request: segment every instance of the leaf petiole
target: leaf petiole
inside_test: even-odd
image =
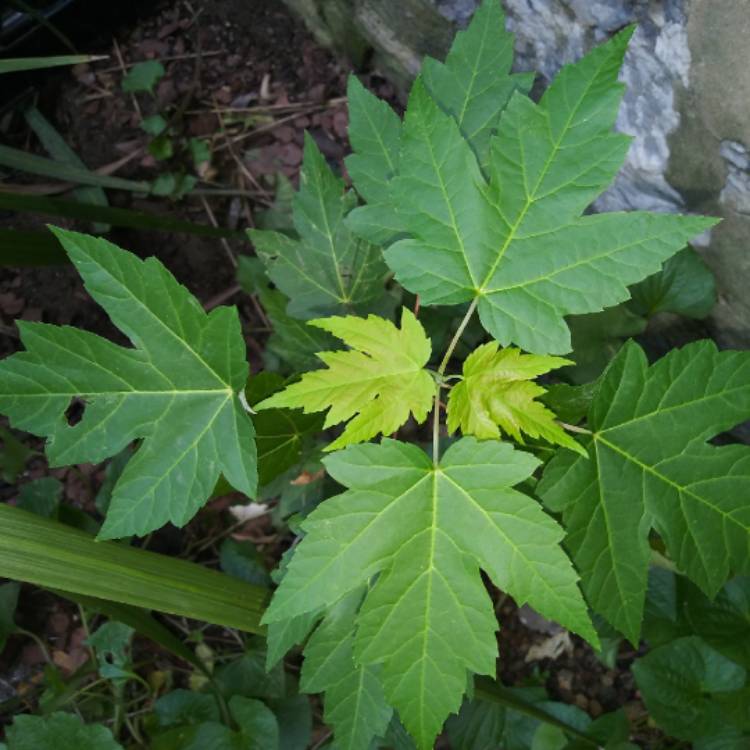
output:
[[[566,430],[570,432],[589,435],[593,435],[592,431],[586,428],[574,425],[558,420],[557,419],[557,423]]]
[[[440,411],[440,392],[444,382],[443,377],[450,360],[460,339],[476,309],[478,302],[478,297],[475,297],[467,310],[447,348],[436,373],[436,389],[433,404],[433,443],[432,447],[433,463],[437,466],[439,455],[439,433]]]

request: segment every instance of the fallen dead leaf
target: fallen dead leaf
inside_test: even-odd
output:
[[[541,642],[530,647],[524,660],[528,663],[548,659],[555,660],[564,654],[570,654],[574,650],[569,631],[563,630],[548,637]]]

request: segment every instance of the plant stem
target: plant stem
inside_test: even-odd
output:
[[[113,683],[111,685],[114,702],[114,715],[113,720],[112,733],[115,739],[118,739],[121,732],[124,715],[124,708],[123,704],[124,700],[124,686]]]
[[[440,415],[440,396],[442,385],[442,378],[458,343],[470,320],[478,304],[478,296],[471,303],[459,325],[453,337],[448,346],[437,371],[438,376],[436,386],[433,408],[433,444],[432,448],[433,458],[433,463],[437,466],[439,455],[439,437]]]
[[[441,386],[439,382],[436,382],[436,387],[433,405],[433,424],[432,451],[433,463],[437,468],[439,456],[439,429],[440,419],[439,415],[440,407],[440,398]]]
[[[41,651],[47,663],[54,666],[54,663],[47,647],[43,640],[33,632],[17,627],[15,632],[28,638],[34,641]]]
[[[590,435],[593,434],[592,431],[582,427],[574,425],[558,420],[558,424],[566,430],[571,432]]]
[[[447,349],[438,369],[438,374],[442,376],[444,373],[458,343],[470,320],[478,304],[478,296],[471,303],[459,325]]]
[[[83,607],[79,602],[78,607],[79,614],[84,632],[86,636],[86,641],[93,666],[98,672],[99,668],[99,663],[94,648],[88,644],[91,637],[91,633],[87,617]]]

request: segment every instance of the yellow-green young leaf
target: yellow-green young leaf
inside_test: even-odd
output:
[[[533,438],[541,438],[586,455],[585,451],[555,420],[555,415],[535,399],[545,393],[545,389],[531,380],[551,370],[571,364],[569,360],[558,357],[524,354],[512,347],[498,351],[498,343],[493,341],[480,346],[466,358],[463,367],[463,379],[452,388],[449,395],[447,414],[448,429],[452,433],[460,428],[464,435],[473,435],[482,439],[498,439],[502,431],[523,443],[522,432]]]
[[[532,456],[498,441],[479,442],[470,436],[453,443],[437,465],[419,447],[386,438],[381,443],[352,446],[325,459],[328,474],[349,490],[322,503],[301,525],[306,535],[296,548],[284,578],[264,618],[268,624],[333,606],[345,595],[370,582],[377,573],[377,580],[365,595],[354,638],[354,660],[361,665],[380,665],[378,674],[386,696],[422,750],[430,748],[446,717],[459,709],[471,672],[494,675],[497,652],[495,612],[480,575],[480,568],[519,604],[526,602],[550,618],[598,643],[577,583],[578,576],[560,545],[564,532],[534,499],[512,488],[532,475],[539,462]]]
[[[400,329],[389,321],[374,315],[363,318],[352,316],[326,318],[310,321],[311,324],[329,332],[352,348],[348,351],[323,352],[318,355],[328,368],[306,373],[299,381],[258,404],[256,409],[279,408],[303,408],[306,413],[328,410],[324,428],[349,420],[344,431],[326,450],[335,450],[354,443],[365,441],[379,434],[389,434],[403,425],[411,413],[420,424],[425,420],[430,409],[435,389],[433,379],[424,368],[431,354],[431,344],[422,326],[410,311],[404,307]]]
[[[36,323],[18,322],[26,350],[0,362],[0,408],[16,427],[47,438],[46,453],[52,466],[87,462],[97,463],[120,452],[135,439],[143,440],[115,485],[101,539],[144,534],[170,522],[182,527],[208,499],[222,472],[233,487],[252,496],[257,486],[257,465],[253,426],[240,400],[249,374],[237,310],[220,306],[207,315],[193,296],[154,257],[144,261],[102,239],[57,229],[53,229],[94,299],[106,310],[114,324],[129,337],[135,348],[121,347],[84,330]],[[78,424],[69,424],[65,412],[78,399],[84,410]]]

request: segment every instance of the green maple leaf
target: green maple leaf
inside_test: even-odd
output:
[[[495,133],[502,112],[515,91],[528,92],[534,81],[534,73],[510,74],[513,58],[514,35],[505,30],[505,17],[499,0],[484,0],[473,16],[467,29],[457,33],[444,64],[430,57],[425,57],[421,78],[432,97],[442,109],[453,117],[461,133],[472,148],[482,169],[488,166],[491,135]]]
[[[386,236],[397,237],[392,227],[400,227],[399,237],[385,252],[386,261],[404,287],[420,296],[422,304],[456,304],[475,301],[484,327],[504,346],[512,343],[534,353],[566,353],[572,347],[564,316],[598,311],[628,299],[628,286],[656,272],[664,261],[684,246],[687,240],[716,223],[713,218],[632,212],[582,216],[583,212],[612,181],[623,161],[631,139],[612,131],[624,87],[616,81],[632,28],[595,50],[577,64],[565,67],[537,104],[516,90],[500,116],[497,132],[491,138],[486,180],[473,144],[466,139],[461,122],[441,109],[422,77],[414,84],[400,135],[398,173],[388,181],[388,199],[376,203]],[[352,227],[372,237],[374,233],[362,227],[353,214]]]
[[[750,352],[718,352],[713,342],[703,341],[673,351],[650,367],[641,348],[632,342],[626,345],[604,373],[588,415],[591,460],[583,459],[563,451],[547,466],[539,491],[548,507],[564,512],[568,547],[582,577],[584,590],[592,606],[635,644],[639,639],[651,552],[648,541],[650,528],[658,532],[677,567],[689,576],[707,595],[713,598],[732,572],[750,573],[750,506],[745,495],[750,477],[750,449],[739,445],[716,447],[705,441],[750,417]]]
[[[264,350],[264,361],[269,369],[274,363],[274,358],[283,364],[282,370],[294,372],[313,369],[321,365],[316,355],[321,351],[335,348],[337,341],[325,331],[307,325],[307,321],[291,317],[286,312],[288,299],[276,289],[263,288],[258,294],[258,298],[265,311],[273,330],[266,343]]]
[[[468,28],[457,35],[444,64],[427,56],[423,64],[423,79],[431,95],[444,111],[453,116],[461,132],[472,147],[481,165],[486,167],[490,138],[497,126],[500,114],[514,90],[528,91],[533,81],[533,74],[509,75],[512,62],[513,35],[505,31],[505,21],[500,3],[495,0],[484,0],[472,18]],[[357,190],[368,203],[352,211],[347,221],[354,231],[376,244],[389,244],[399,233],[403,233],[405,225],[391,204],[390,181],[397,175],[400,158],[401,120],[388,105],[367,91],[352,75],[348,83],[349,136],[354,152],[346,160],[348,172]]]
[[[9,750],[122,750],[122,746],[116,741],[108,728],[98,724],[84,725],[81,719],[72,714],[56,712],[46,716],[22,715],[16,716],[12,726],[8,728],[6,738]]]
[[[727,728],[727,723],[732,721],[723,708],[735,701],[746,718],[744,728],[748,729],[748,691],[744,690],[747,674],[745,669],[723,656],[697,637],[691,636],[676,639],[655,649],[634,663],[632,670],[649,712],[662,729],[672,736],[692,741],[700,737],[715,737]],[[728,747],[742,747],[739,743]]]
[[[154,86],[165,74],[165,69],[161,62],[153,60],[149,60],[135,64],[123,78],[122,83],[122,90],[129,93],[144,92],[153,93]]]
[[[110,318],[130,339],[136,348],[125,348],[84,330],[18,321],[25,350],[0,362],[0,408],[18,428],[47,438],[47,455],[52,467],[85,462],[97,463],[122,451],[132,440],[144,439],[117,482],[100,538],[146,534],[170,521],[183,526],[208,499],[221,472],[235,488],[252,497],[258,484],[253,426],[240,400],[249,372],[236,308],[219,307],[206,315],[197,300],[153,257],[143,261],[102,239],[57,229],[53,229],[94,299],[106,310]],[[70,426],[64,414],[74,399],[82,399],[85,405],[80,423]]]
[[[463,365],[463,377],[450,391],[447,409],[447,425],[450,433],[460,428],[464,435],[473,435],[482,439],[499,439],[501,429],[518,441],[523,443],[522,432],[533,438],[541,438],[586,455],[586,451],[555,421],[555,415],[535,399],[545,394],[545,389],[531,380],[551,370],[571,364],[569,360],[558,357],[522,354],[516,347],[499,350],[497,342],[489,342],[479,347],[466,358]]]
[[[362,591],[355,591],[336,604],[313,633],[304,650],[305,658],[301,674],[300,690],[310,693],[325,693],[325,721],[334,728],[335,746],[343,750],[357,750],[370,747],[372,740],[376,737],[384,735],[392,715],[392,710],[386,701],[375,667],[355,664],[354,655],[355,618]]]
[[[345,191],[344,181],[333,174],[311,136],[306,135],[300,191],[293,198],[293,219],[298,239],[279,232],[255,229],[248,232],[258,254],[267,265],[269,278],[290,300],[287,311],[290,316],[306,319],[317,315],[338,313],[363,308],[382,296],[387,271],[379,248],[354,235],[344,222],[346,216],[357,203],[356,194]]]
[[[561,374],[573,383],[582,384],[590,383],[598,378],[609,363],[620,349],[627,338],[638,336],[646,330],[648,323],[646,319],[633,313],[627,302],[607,309],[599,313],[572,316],[567,320],[571,335],[572,352],[570,356],[575,362]]]
[[[349,115],[349,136],[354,152],[345,159],[347,170],[359,194],[367,201],[367,205],[354,208],[346,219],[347,225],[357,234],[375,244],[388,244],[402,229],[399,218],[392,210],[390,203],[390,182],[398,171],[401,129],[401,120],[387,104],[369,92],[355,76],[349,76],[347,95]]]
[[[258,480],[260,486],[264,486],[298,462],[308,440],[323,427],[321,415],[305,415],[295,410],[276,409],[265,411],[254,416],[258,464]],[[281,376],[270,372],[261,372],[250,380],[245,390],[246,401],[252,407],[280,389],[285,381]]]
[[[696,250],[691,247],[686,247],[667,261],[660,272],[644,280],[631,289],[632,299],[628,304],[638,315],[650,316],[660,312],[666,312],[698,319],[707,317],[716,302],[716,284],[713,274]]]
[[[389,434],[403,425],[411,413],[418,422],[424,422],[432,405],[435,388],[433,379],[424,368],[431,354],[431,345],[420,323],[408,309],[404,308],[402,314],[402,328],[398,328],[391,322],[374,315],[363,318],[351,316],[326,318],[308,322],[339,338],[353,349],[346,351],[324,352],[317,355],[328,367],[304,374],[301,380],[258,404],[257,410],[277,407],[302,408],[307,413],[329,409],[324,428],[349,420],[341,436],[328,446],[326,450],[334,450],[350,444],[367,440],[379,434]]]
[[[268,369],[276,369],[280,362],[274,362],[275,357],[294,371],[313,369],[320,364],[316,357],[317,352],[335,347],[336,340],[326,332],[307,325],[306,321],[292,317],[286,312],[289,302],[288,298],[278,290],[270,287],[264,266],[260,259],[241,255],[238,260],[237,279],[242,289],[247,293],[256,295],[264,310],[273,331],[265,343],[264,352],[264,360]]]
[[[495,613],[478,571],[482,568],[498,587],[512,595],[519,605],[526,601],[540,612],[596,643],[596,636],[577,585],[577,575],[559,544],[564,532],[533,499],[511,488],[529,477],[539,463],[533,456],[513,449],[509,444],[464,438],[450,446],[437,467],[419,447],[384,438],[380,445],[366,444],[335,453],[324,460],[329,474],[349,491],[324,502],[301,525],[306,535],[297,547],[286,574],[264,618],[268,624],[328,607],[378,574],[377,582],[367,593],[358,617],[354,648],[356,662],[362,665],[379,664],[384,693],[422,749],[429,748],[447,715],[458,710],[467,684],[467,672],[494,675],[497,654]]]

